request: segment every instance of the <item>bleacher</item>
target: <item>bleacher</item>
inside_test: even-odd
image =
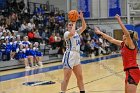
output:
[[[56,54],[58,53],[58,48],[54,49],[51,49],[51,45],[47,44],[43,45],[44,44],[40,44],[40,49],[44,56],[43,57],[43,64],[52,62],[56,62],[58,61],[60,62],[62,58],[62,55],[58,54],[60,55]],[[45,15],[46,15],[52,12],[57,13],[61,13],[61,14],[65,12],[63,10],[59,10],[59,8],[54,6],[55,5],[50,5],[48,1],[47,0],[46,4],[36,3],[32,2],[28,2],[28,4],[30,9],[29,13],[30,11],[30,16],[32,16],[35,10],[36,9],[41,6],[42,6],[42,7],[44,10]],[[1,56],[0,57],[0,70],[4,70],[16,68],[24,67],[24,63],[22,62],[18,62],[20,61],[16,60],[2,61]],[[4,4],[5,6],[6,2],[2,2],[6,0],[0,0],[0,5],[1,9],[4,9]],[[22,37],[27,34],[24,33],[19,31],[15,31],[16,35],[20,35]]]

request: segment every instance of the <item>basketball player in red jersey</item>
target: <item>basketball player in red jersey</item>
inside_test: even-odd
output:
[[[123,37],[123,41],[117,40],[107,35],[102,32],[96,27],[95,28],[95,33],[98,34],[102,35],[103,37],[104,38],[108,40],[110,42],[115,44],[119,46],[121,46],[121,51],[123,62],[124,70],[126,75],[125,82],[125,93],[136,93],[137,86],[139,82],[140,78],[140,71],[138,65],[136,61],[137,52],[137,48],[133,40],[133,35],[130,34],[122,22],[120,17],[121,16],[117,15],[115,17],[120,25],[124,34]]]

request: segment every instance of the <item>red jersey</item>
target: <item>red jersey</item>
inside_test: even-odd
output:
[[[35,38],[34,37],[34,33],[33,32],[29,32],[28,34],[28,38],[31,39]]]
[[[50,36],[49,40],[49,44],[51,44],[55,42],[55,38],[52,36]]]
[[[134,67],[138,67],[138,65],[136,61],[137,51],[136,47],[135,49],[130,49],[126,46],[124,42],[123,43],[122,41],[121,48],[122,46],[121,51],[123,62],[124,70],[128,68]]]

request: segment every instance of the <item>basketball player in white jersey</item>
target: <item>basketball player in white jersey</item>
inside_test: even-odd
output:
[[[66,50],[64,54],[62,62],[63,62],[64,78],[64,79],[61,85],[61,93],[66,93],[67,86],[72,73],[72,71],[73,71],[77,79],[77,84],[79,88],[80,92],[81,93],[85,93],[84,85],[83,81],[82,70],[80,63],[80,52],[79,54],[80,50],[80,34],[86,29],[86,25],[83,15],[82,10],[79,15],[80,18],[82,22],[82,27],[80,27],[80,28],[76,30],[75,27],[76,29],[76,22],[71,22],[67,24],[67,29],[69,30],[64,33],[64,37],[66,44]]]

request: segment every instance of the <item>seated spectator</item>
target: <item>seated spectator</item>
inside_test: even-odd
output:
[[[60,47],[61,45],[61,38],[59,34],[60,33],[56,33],[55,39],[56,45],[56,47]]]
[[[15,31],[12,31],[11,33],[11,37],[10,38],[16,39],[16,35]]]
[[[36,33],[35,30],[36,29],[32,29],[29,33],[28,31],[28,35],[29,41],[34,42],[42,42],[42,38],[39,36],[40,35]]]
[[[28,31],[27,27],[28,29],[27,25],[27,22],[24,20],[20,28],[20,31],[24,33],[27,33]]]
[[[5,39],[3,44],[2,45],[2,52],[3,56],[2,54],[2,58],[4,61],[9,60],[10,60],[11,49],[11,45],[8,40],[9,39]]]
[[[5,54],[3,54],[5,50],[5,48],[3,44],[4,42],[4,38],[1,37],[0,40],[0,60],[4,60],[3,55]],[[6,58],[5,57],[5,59],[6,59]]]
[[[32,43],[28,41],[28,36],[24,36],[22,43],[24,47],[27,46],[28,46]]]
[[[16,43],[15,38],[12,38],[10,43],[11,45],[11,60],[13,60],[15,56],[16,52],[17,47],[18,49],[17,45],[17,41]]]
[[[26,50],[25,54],[27,57],[27,59],[30,63],[31,67],[34,67],[34,62],[33,64],[34,59],[33,61],[35,55],[33,51],[32,53],[32,49],[29,48],[33,46],[30,44],[30,46],[27,46],[26,44],[25,48],[25,52]]]
[[[3,29],[0,25],[0,38],[3,34]]]
[[[7,21],[8,28],[11,32],[13,30],[18,31],[18,30],[20,27],[20,22],[18,18],[18,15],[15,13],[11,13],[11,15],[10,15],[8,20]]]
[[[39,33],[38,29],[36,29],[35,28],[34,33],[35,42],[37,42],[41,43],[43,40]]]
[[[46,27],[46,30],[42,32],[42,39],[45,40],[45,43],[49,43],[49,39],[50,33]]]
[[[103,41],[103,46],[107,54],[110,54],[111,53],[110,44],[105,38]]]
[[[94,51],[94,50],[91,46],[90,41],[86,41],[85,48],[84,46],[84,51],[87,56],[87,57],[91,57],[91,55]]]
[[[60,44],[58,52],[58,54],[63,55],[66,49],[65,42],[64,43],[64,38],[61,38],[61,42],[58,44]]]
[[[102,36],[100,34],[98,41],[99,39],[98,45],[99,43],[99,54],[102,54],[100,53],[105,54],[106,54],[106,52],[104,48],[103,41],[104,40]]]
[[[34,41],[34,37],[35,35],[33,31],[34,30],[32,30],[27,33],[29,34],[27,34],[30,42],[33,41]]]
[[[23,45],[20,43],[19,48],[16,49],[16,52],[15,59],[21,61],[19,62],[24,62],[26,70],[27,69],[29,69],[30,68],[29,63],[27,59],[27,57],[25,53],[26,53],[26,50],[25,50]]]
[[[53,34],[49,37],[49,43],[52,47],[54,50],[56,48],[55,35],[55,33],[51,33]]]
[[[22,43],[20,35],[17,35],[16,38],[16,43],[18,48],[20,47],[18,46]]]
[[[34,29],[35,29],[35,27],[34,20],[32,18],[29,23],[28,22],[27,27],[28,31],[30,31]]]
[[[91,41],[91,38],[89,33],[86,33],[86,39],[87,41]]]
[[[43,67],[42,61],[42,57],[43,55],[42,54],[39,50],[38,46],[39,46],[38,42],[35,42],[34,45],[33,49],[35,52],[36,57],[35,55],[36,66],[40,65],[38,66]]]
[[[92,39],[91,43],[91,47],[95,48],[94,49],[94,53],[96,57],[97,56],[99,55],[99,49],[98,40],[96,39]]]

